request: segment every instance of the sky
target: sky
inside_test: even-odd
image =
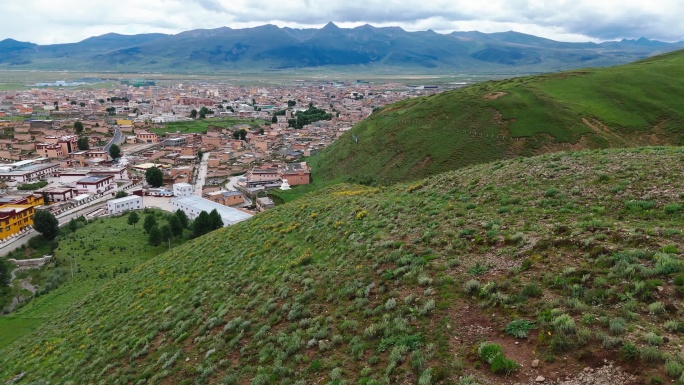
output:
[[[295,28],[319,28],[331,21],[342,27],[353,27],[365,24],[376,26],[398,26],[410,31],[433,30],[440,33],[459,31],[503,32],[512,30],[561,41],[602,41],[645,37],[669,42],[684,40],[684,1],[677,0],[396,0],[199,0],[3,0],[0,15],[0,40],[7,38],[41,44],[68,43],[107,33],[134,34],[154,32],[172,34],[194,29],[226,27],[241,28],[270,24]]]

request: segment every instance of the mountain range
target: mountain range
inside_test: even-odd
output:
[[[527,73],[562,70],[583,67],[600,67],[625,63],[674,50],[684,48],[684,42],[668,43],[646,39],[614,41],[599,43],[576,43],[560,42],[516,32],[491,33],[473,32],[457,32],[442,34],[431,31],[409,32],[397,27],[378,28],[368,25],[348,29],[338,27],[332,22],[320,29],[304,29],[282,28],[272,25],[241,29],[224,28],[192,30],[173,35],[159,34],[120,35],[112,33],[89,38],[76,43],[44,45],[7,39],[0,41],[0,69],[73,70],[105,70],[131,72],[144,71],[177,72],[200,71],[255,71],[331,67],[337,69],[369,69],[422,72],[445,72],[450,71]]]

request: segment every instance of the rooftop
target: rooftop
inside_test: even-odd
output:
[[[231,224],[251,218],[252,215],[236,209],[219,204],[197,196],[187,196],[185,197],[177,197],[172,199],[172,202],[177,202],[194,208],[199,211],[205,211],[208,213],[215,209],[216,209],[224,221],[224,224]]]
[[[83,178],[77,181],[77,183],[82,184],[89,184],[101,182],[101,181],[112,178],[112,176],[96,175],[94,176],[89,176],[85,178]]]

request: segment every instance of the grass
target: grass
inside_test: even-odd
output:
[[[312,160],[314,178],[330,181],[344,180],[349,182],[376,185],[417,180],[435,174],[475,164],[538,154],[568,150],[616,147],[630,147],[659,144],[684,145],[684,133],[680,128],[684,121],[679,95],[684,87],[684,52],[677,52],[642,62],[602,69],[589,69],[479,83],[462,89],[431,96],[407,100],[386,106],[358,124]],[[641,210],[639,199],[630,204]]]
[[[167,132],[196,133],[206,134],[207,130],[209,126],[215,126],[227,128],[241,124],[246,124],[252,127],[258,127],[264,124],[265,121],[258,119],[230,118],[210,118],[206,119],[201,119],[185,122],[176,122],[166,123],[165,127],[161,128],[153,128],[149,131],[161,135]]]
[[[156,257],[148,254],[127,272],[110,278],[119,261],[144,255],[129,241],[128,250],[92,250],[79,244],[85,232],[71,240],[68,253],[90,252],[77,258],[83,275],[88,268],[90,286],[66,307],[52,309],[41,326],[0,350],[0,382],[26,372],[25,382],[59,382],[65,377],[76,383],[108,382],[115,383],[231,383],[237,380],[255,383],[289,383],[313,377],[332,382],[341,377],[346,383],[391,383],[396,377],[435,383],[473,376],[481,383],[500,383],[515,370],[530,374],[528,362],[513,363],[502,354],[482,359],[476,349],[486,340],[507,353],[510,345],[523,356],[556,358],[557,369],[571,376],[586,365],[580,353],[585,351],[610,361],[638,363],[641,383],[666,371],[677,372],[677,343],[659,343],[658,335],[678,341],[684,332],[677,309],[679,297],[658,295],[677,291],[684,269],[681,253],[663,252],[663,245],[683,245],[682,233],[664,231],[680,227],[684,213],[663,208],[683,201],[684,149],[657,147],[551,154],[478,165],[415,182],[378,188],[347,184],[334,185],[230,227],[193,240]],[[533,320],[538,332],[517,346],[515,337],[501,332],[515,320]],[[103,245],[129,225],[88,235]],[[649,210],[630,210],[623,203],[634,199],[656,202]],[[35,300],[17,313],[27,319],[39,309]],[[660,301],[667,312],[657,317],[649,313],[649,305]],[[67,297],[72,280],[48,295]],[[468,271],[474,266],[488,267],[475,277]],[[611,175],[600,183],[585,175]],[[625,185],[621,195],[611,192],[619,183]],[[108,280],[96,278],[107,270]],[[499,211],[503,200],[510,210]]]
[[[168,247],[165,243],[157,247],[152,247],[147,244],[147,237],[140,224],[134,228],[127,224],[127,216],[97,220],[64,237],[59,242],[59,246],[55,251],[53,262],[44,269],[42,276],[48,276],[53,269],[62,269],[66,271],[69,278],[62,285],[46,294],[34,298],[15,312],[0,318],[0,349],[17,339],[41,326],[42,324],[68,309],[75,303],[91,292],[105,286],[118,276],[127,274],[142,263],[166,251]],[[71,270],[69,264],[70,256],[75,264],[74,278],[70,277]],[[176,240],[174,246],[178,246],[182,241]]]

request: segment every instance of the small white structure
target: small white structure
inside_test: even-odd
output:
[[[110,214],[117,214],[125,212],[131,210],[135,210],[142,209],[142,197],[133,195],[121,198],[108,201],[108,210]]]
[[[210,213],[215,208],[221,217],[225,227],[251,218],[253,215],[247,213],[243,211],[216,203],[204,198],[192,195],[191,196],[181,197],[174,197],[171,201],[174,211],[179,209],[183,211],[189,218],[194,220],[203,211]]]
[[[290,186],[287,179],[283,179],[281,184],[280,189],[284,191],[292,189],[291,188]]]
[[[192,196],[193,194],[193,186],[187,183],[178,183],[173,185],[173,196],[178,197]]]

